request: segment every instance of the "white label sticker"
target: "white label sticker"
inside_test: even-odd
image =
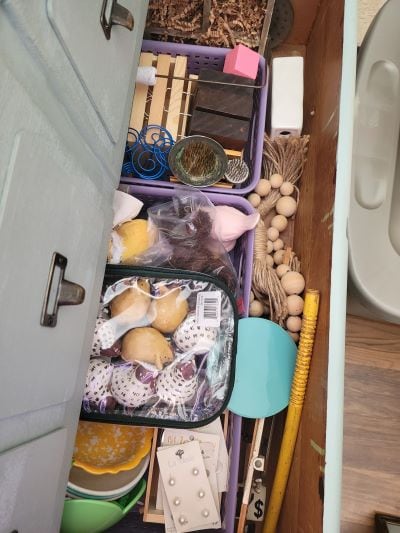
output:
[[[196,315],[196,321],[198,325],[208,327],[219,327],[221,320],[221,291],[209,291],[207,292],[201,292],[197,294]]]

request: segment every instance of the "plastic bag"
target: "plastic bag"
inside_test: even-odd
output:
[[[213,234],[212,229],[215,207],[202,192],[191,189],[179,190],[171,201],[153,206],[148,209],[148,215],[149,223],[157,230],[158,240],[149,250],[136,259],[135,264],[140,264],[148,266],[166,266],[172,268],[206,273],[215,275],[224,281],[227,286],[234,294],[238,293],[238,282],[237,275],[229,256],[220,240]]]

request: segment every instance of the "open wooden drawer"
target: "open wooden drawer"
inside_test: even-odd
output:
[[[45,379],[38,393],[33,385],[43,373],[43,365],[30,365],[31,379],[21,395],[21,409],[17,414],[5,407],[10,400],[5,393],[1,412],[0,453],[62,427],[66,428],[64,463],[54,456],[52,472],[58,477],[57,497],[34,508],[26,531],[37,531],[35,515],[46,514],[52,517],[51,524],[59,522],[72,451],[91,339],[97,310],[111,220],[112,189],[118,178],[118,152],[122,163],[123,138],[116,134],[128,128],[129,113],[115,127],[117,142],[111,142],[99,125],[101,121],[93,109],[93,101],[71,65],[63,70],[60,55],[45,53],[53,31],[48,25],[46,5],[54,2],[36,2],[39,14],[31,28],[29,14],[18,0],[0,3],[0,42],[2,46],[0,96],[0,114],[4,119],[0,139],[0,232],[3,258],[26,249],[30,260],[0,262],[0,297],[6,295],[4,288],[11,272],[27,281],[27,270],[32,280],[25,292],[16,287],[10,305],[3,305],[4,316],[15,311],[13,326],[23,319],[24,337],[18,337],[18,350],[6,360],[9,339],[0,331],[0,355],[7,363],[0,379],[1,390],[16,393],[11,377],[32,356],[44,358],[43,347],[50,347],[65,367],[68,356],[74,363],[74,371],[64,379],[65,392],[49,382],[47,395]],[[356,57],[356,0],[292,0],[295,13],[294,28],[281,51],[305,54],[304,132],[311,136],[308,160],[301,186],[301,202],[296,222],[295,249],[301,260],[308,286],[321,290],[321,308],[314,354],[301,427],[279,527],[280,532],[340,532],[340,503],[344,346],[347,269],[347,247],[346,226],[349,200],[353,105]],[[72,308],[60,310],[56,334],[47,333],[52,342],[60,335],[59,347],[41,342],[40,313],[52,251],[63,252],[71,257],[66,276],[86,287],[86,303],[77,311]],[[11,141],[25,126],[36,140],[23,160],[27,172],[9,173],[19,155]],[[16,505],[13,513],[0,518],[0,531],[19,529],[19,512]],[[75,54],[89,53],[90,64],[101,70],[103,57],[82,43]],[[42,233],[46,230],[49,239],[31,239],[29,249],[23,245],[35,223]],[[129,109],[133,93],[133,65],[127,101],[115,100],[122,109]],[[12,490],[12,483],[0,476],[0,492]],[[100,31],[96,23],[81,34],[81,40],[90,39],[91,31]],[[49,154],[57,159],[58,165],[37,164]],[[97,0],[93,4],[93,16],[97,21],[102,2]],[[41,24],[46,24],[49,39],[39,39]],[[33,150],[43,136],[50,139],[42,149]],[[105,80],[104,91],[111,90],[115,83],[112,77]],[[18,187],[18,197],[8,198],[10,186]],[[140,38],[131,38],[126,46],[140,46]],[[31,183],[29,202],[22,184]],[[50,381],[57,369],[45,368]],[[53,221],[63,222],[63,231],[58,231]],[[18,243],[10,238],[8,229],[18,236]],[[146,8],[144,0],[136,1],[141,10]],[[62,84],[61,69],[70,83]],[[35,206],[35,221],[28,217]],[[3,217],[12,208],[13,218]],[[47,196],[40,194],[40,187],[46,188]],[[86,264],[84,251],[92,258]],[[30,473],[21,470],[21,480]],[[72,194],[83,188],[85,195]],[[124,64],[115,65],[115,69],[128,67]],[[53,525],[42,532],[55,531]],[[114,37],[124,30],[117,27]],[[28,215],[17,216],[17,209]],[[43,482],[38,474],[36,486]],[[18,334],[15,327],[8,335]],[[64,208],[55,212],[55,204]]]
[[[279,523],[279,532],[340,532],[340,519],[344,353],[346,310],[347,264],[347,239],[346,232],[351,173],[352,125],[356,61],[357,2],[350,0],[292,0],[295,13],[294,27],[282,52],[300,51],[304,44],[305,66],[304,133],[311,134],[308,159],[300,187],[301,199],[295,227],[294,246],[302,262],[302,269],[310,288],[321,290],[321,304],[315,344],[304,409],[292,467]]]

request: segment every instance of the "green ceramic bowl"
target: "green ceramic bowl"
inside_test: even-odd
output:
[[[122,519],[134,506],[145,492],[146,486],[146,482],[143,478],[130,493],[115,502],[85,499],[65,500],[60,533],[101,533],[114,525]]]

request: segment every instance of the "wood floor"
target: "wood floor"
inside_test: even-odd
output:
[[[370,321],[348,315],[346,345],[343,478],[342,521],[342,533],[373,533],[375,512],[400,516],[400,326]]]

